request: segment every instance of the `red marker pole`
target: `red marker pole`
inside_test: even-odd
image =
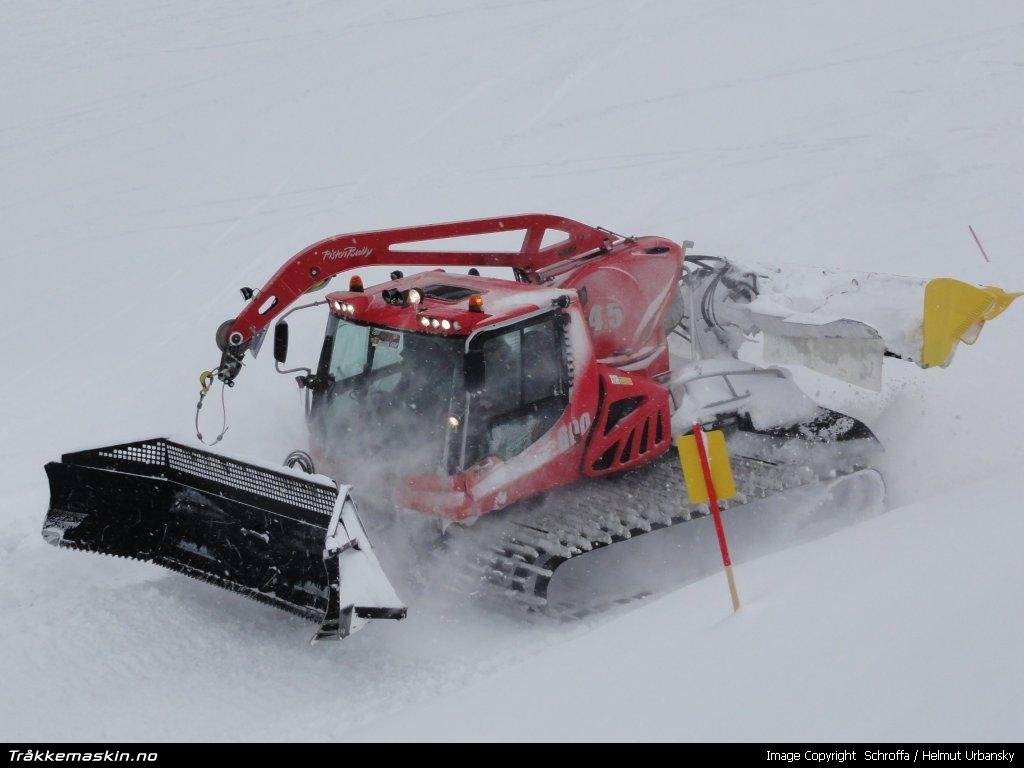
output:
[[[720,512],[717,495],[714,486],[703,430],[699,423],[694,423],[693,428],[696,439],[695,441],[700,461],[703,476],[708,493],[710,507],[720,548],[721,555],[727,578],[733,608],[736,612],[740,607],[739,597],[735,582],[728,546]]]

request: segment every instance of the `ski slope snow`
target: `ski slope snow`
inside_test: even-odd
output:
[[[733,617],[718,572],[625,609],[575,623],[531,622],[426,598],[406,622],[374,625],[340,645],[307,646],[308,624],[220,591],[137,563],[57,551],[38,535],[48,496],[42,465],[67,450],[161,433],[189,436],[200,371],[217,362],[212,331],[240,308],[239,285],[259,286],[291,253],[329,234],[525,211],[550,211],[623,232],[696,240],[698,251],[745,259],[960,279],[1023,288],[1024,6],[1011,0],[866,2],[611,0],[372,2],[95,2],[8,2],[0,10],[0,251],[4,283],[0,447],[0,739],[778,739],[1019,739],[1024,731],[1021,523],[1020,307],[1013,306],[944,372],[886,363],[881,397],[797,371],[811,395],[868,421],[882,440],[892,512],[791,548],[739,561],[744,609]],[[261,355],[227,397],[230,429],[222,450],[276,462],[305,438],[294,384]],[[323,318],[293,315],[293,359],[314,357]],[[972,223],[993,261],[985,262],[966,229]]]

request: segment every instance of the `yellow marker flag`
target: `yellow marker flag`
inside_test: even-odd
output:
[[[705,503],[710,501],[702,470],[695,435],[689,434],[676,438],[676,445],[690,503]],[[736,489],[725,441],[724,433],[720,430],[703,433],[707,439],[707,449],[713,483],[717,497],[722,500],[736,496]]]

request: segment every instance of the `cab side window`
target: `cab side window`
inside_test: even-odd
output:
[[[473,397],[472,413],[473,425],[469,442],[471,464],[491,454],[506,460],[520,453],[549,430],[561,416],[568,404],[567,380],[564,363],[561,333],[553,317],[541,322],[512,330],[485,340],[482,349],[484,372],[482,389]]]
[[[544,323],[523,328],[521,340],[522,352],[522,404],[531,404],[562,393],[564,382],[564,368],[561,344],[553,323]]]

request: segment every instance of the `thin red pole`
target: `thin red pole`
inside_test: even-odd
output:
[[[694,423],[693,430],[703,476],[708,493],[710,507],[720,548],[721,555],[725,569],[734,611],[738,610],[740,606],[738,594],[732,569],[732,565],[716,492],[714,486],[709,459],[704,441],[704,433],[700,423]]]
[[[973,226],[969,225],[969,230],[972,235],[982,254],[986,261],[986,262],[990,263],[990,260],[978,237],[973,229]]]

